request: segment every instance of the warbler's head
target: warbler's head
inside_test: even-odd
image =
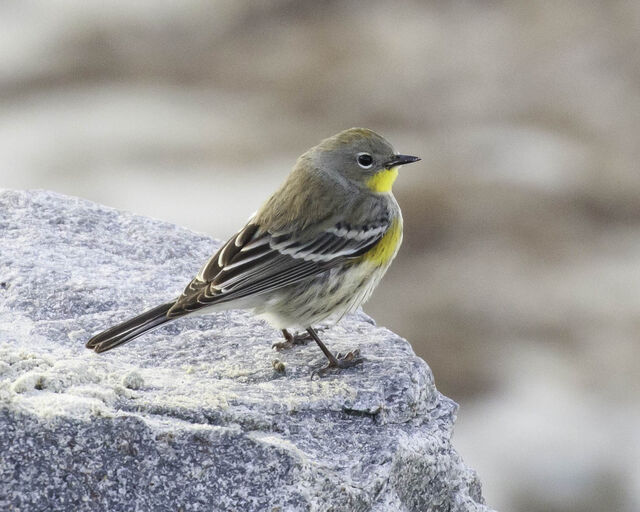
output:
[[[399,166],[421,160],[415,156],[397,154],[389,142],[381,136],[370,130],[362,128],[351,128],[326,139],[306,153],[302,158],[306,159],[316,168],[328,173],[337,173],[348,180],[377,193],[389,192],[397,176]]]

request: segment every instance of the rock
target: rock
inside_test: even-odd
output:
[[[109,353],[98,355],[83,347],[90,335],[177,294],[219,243],[176,226],[48,192],[1,191],[0,206],[0,510],[43,510],[434,511],[485,511],[478,477],[463,462],[450,443],[457,405],[436,390],[428,364],[416,357],[408,343],[358,312],[322,335],[334,352],[359,347],[365,359],[364,365],[311,381],[311,371],[325,358],[315,345],[302,346],[278,353],[276,366],[271,345],[280,334],[245,311],[231,311],[209,316],[181,319]]]

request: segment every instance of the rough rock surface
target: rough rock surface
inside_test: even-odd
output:
[[[447,511],[486,510],[476,474],[464,464],[450,443],[457,404],[437,392],[430,370],[407,343],[360,312],[322,335],[329,347],[337,352],[359,347],[366,360],[362,366],[312,381],[309,372],[324,360],[316,346],[301,346],[278,354],[271,347],[280,334],[245,312],[237,311],[180,320],[116,350],[99,356],[83,347],[90,335],[140,311],[175,296],[219,243],[182,228],[48,192],[1,191],[0,196],[0,510],[36,510]],[[274,370],[274,358],[285,364],[284,373]]]

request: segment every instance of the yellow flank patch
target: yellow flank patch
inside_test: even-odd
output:
[[[370,178],[367,182],[368,188],[375,192],[382,193],[391,191],[392,186],[398,175],[398,168],[397,166],[390,169],[383,169]]]
[[[363,255],[363,260],[379,265],[386,265],[395,255],[402,239],[402,224],[397,220],[395,220],[380,241],[373,248]]]

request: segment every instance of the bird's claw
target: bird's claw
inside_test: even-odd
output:
[[[332,371],[349,368],[357,365],[363,363],[363,358],[359,357],[360,352],[357,350],[351,351],[344,355],[337,353],[335,362],[330,361],[324,366],[313,371],[311,375],[312,380],[315,376],[322,377]]]
[[[298,334],[286,336],[285,341],[273,343],[271,348],[278,350],[278,351],[282,350],[289,349],[297,345],[305,345],[313,339],[307,332],[303,334]]]

